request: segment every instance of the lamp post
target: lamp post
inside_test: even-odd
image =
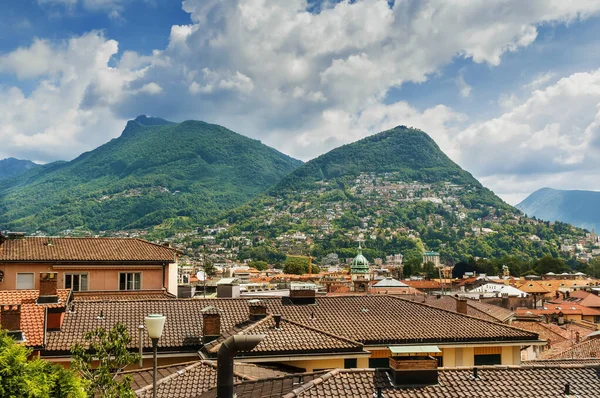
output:
[[[153,350],[153,397],[156,398],[157,394],[157,347],[159,338],[161,337],[163,332],[164,326],[166,320],[166,316],[159,314],[151,314],[145,317],[145,322],[149,337],[151,338]]]

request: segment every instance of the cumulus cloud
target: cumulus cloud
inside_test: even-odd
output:
[[[480,177],[499,193],[520,196],[519,191],[530,192],[545,185],[566,188],[580,188],[598,186],[589,183],[600,176],[600,74],[599,70],[572,74],[543,89],[533,91],[521,104],[515,104],[499,117],[480,123],[474,123],[455,136],[456,145],[460,148],[460,163]]]
[[[95,32],[62,45],[42,40],[0,57],[0,73],[10,73],[22,79],[35,79],[39,83],[29,96],[14,86],[0,89],[0,116],[9,122],[0,128],[2,138],[14,133],[22,138],[1,150],[25,157],[34,150],[48,159],[52,156],[67,157],[119,133],[124,121],[139,114],[152,114],[175,120],[194,118],[219,123],[239,132],[260,139],[293,156],[307,160],[331,148],[401,124],[415,126],[427,131],[452,158],[484,177],[499,171],[508,175],[521,168],[530,174],[546,167],[543,156],[550,156],[548,163],[560,170],[578,167],[584,161],[578,151],[584,144],[572,134],[565,134],[567,123],[578,118],[590,105],[571,117],[564,107],[550,106],[547,112],[565,114],[559,120],[540,114],[538,118],[526,118],[527,112],[544,112],[535,109],[542,101],[526,105],[555,86],[545,87],[551,79],[537,85],[530,100],[506,102],[506,114],[491,121],[472,125],[462,132],[467,118],[444,105],[419,110],[405,102],[390,103],[386,99],[389,90],[408,82],[423,82],[457,57],[496,67],[504,55],[534,43],[541,23],[569,23],[599,13],[599,2],[551,0],[462,1],[408,0],[389,3],[385,0],[329,2],[315,12],[305,0],[185,0],[182,8],[190,15],[191,23],[172,27],[167,47],[144,55],[131,52],[118,53],[117,44]],[[118,11],[125,1],[109,0],[80,0],[82,6]],[[44,117],[29,122],[28,117],[37,112],[44,113],[49,100],[54,108]],[[42,133],[53,146],[49,151],[31,136]],[[498,151],[484,158],[484,143],[498,146]],[[528,157],[519,145],[533,145],[536,156]],[[21,101],[34,111],[30,114],[11,104]],[[471,95],[470,87],[462,77],[461,95]],[[65,149],[63,139],[65,134],[77,144]],[[92,40],[87,46],[75,46],[81,40]],[[41,63],[29,63],[29,56],[41,59]]]
[[[37,40],[28,47],[20,48],[0,58],[0,73],[11,73],[22,79],[37,79],[37,85],[28,95],[16,86],[0,86],[0,142],[0,157],[15,156],[45,162],[60,159],[70,159],[80,153],[103,143],[118,134],[125,121],[115,116],[109,107],[129,95],[135,95],[128,87],[130,83],[142,77],[145,70],[118,69],[109,66],[109,61],[118,51],[117,41],[106,39],[99,31],[91,33],[62,42],[54,43],[44,40]]]

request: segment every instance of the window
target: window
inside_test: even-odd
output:
[[[501,354],[487,354],[483,355],[474,355],[474,365],[478,366],[481,365],[500,365],[501,363]]]
[[[65,274],[64,285],[66,289],[71,289],[74,291],[88,291],[88,274]]]
[[[119,290],[141,290],[141,273],[119,273]]]
[[[34,273],[17,273],[17,280],[16,289],[21,290],[26,290],[24,289],[30,290],[34,289]]]
[[[369,358],[369,368],[388,368],[389,366],[389,358]]]
[[[357,367],[357,359],[355,358],[347,358],[345,359],[344,360],[344,369],[358,368]]]

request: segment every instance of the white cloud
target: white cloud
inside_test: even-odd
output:
[[[599,12],[599,1],[530,0],[526,2],[515,0],[396,1],[391,8],[386,0],[343,1],[329,4],[316,14],[308,12],[306,0],[185,0],[182,8],[191,15],[191,24],[171,27],[168,46],[145,56],[127,51],[109,67],[109,59],[118,55],[117,43],[95,33],[71,40],[75,44],[57,44],[42,40],[0,58],[0,73],[11,73],[22,79],[37,79],[37,86],[30,96],[13,87],[0,89],[0,119],[9,121],[0,128],[0,139],[15,134],[21,138],[0,149],[0,155],[36,153],[36,158],[69,157],[119,133],[125,119],[141,114],[153,114],[175,120],[194,118],[219,123],[243,134],[254,136],[293,156],[308,160],[337,145],[402,124],[425,129],[453,159],[482,176],[546,170],[548,164],[563,171],[584,164],[579,151],[586,145],[574,133],[593,129],[580,119],[590,111],[592,94],[577,94],[577,111],[558,105],[557,84],[540,90],[552,79],[539,84],[529,100],[505,102],[506,113],[496,119],[472,125],[461,135],[459,129],[466,117],[443,105],[421,110],[405,102],[387,103],[387,91],[406,82],[423,82],[459,56],[494,67],[501,62],[503,54],[531,45],[541,24],[570,23]],[[81,0],[84,8],[119,12],[126,1],[108,0]],[[519,146],[527,142],[537,145],[532,157]],[[462,77],[461,95],[471,95],[470,87]],[[41,133],[50,144],[48,149],[32,136]],[[581,92],[581,84],[573,82],[573,90]],[[578,127],[567,133],[569,122]],[[94,43],[74,45],[85,39]]]
[[[92,32],[83,36],[56,43],[37,39],[31,46],[18,49],[0,58],[0,72],[11,73],[22,79],[37,78],[38,83],[29,95],[16,86],[0,86],[0,141],[0,157],[14,156],[42,161],[71,158],[97,146],[118,134],[125,121],[114,115],[109,106],[129,95],[135,95],[135,91],[129,89],[129,84],[144,75],[145,69],[134,70],[107,66],[109,61],[119,51],[116,41],[105,39],[100,32]]]
[[[163,90],[161,86],[153,82],[151,82],[146,84],[139,89],[139,92],[148,94],[152,95],[161,93]]]
[[[457,77],[457,78],[456,82],[459,89],[460,95],[464,98],[466,98],[470,96],[472,90],[472,86],[471,86],[467,83],[466,82],[462,73]]]
[[[499,193],[508,197],[520,197],[519,189],[530,192],[544,186],[559,188],[576,188],[597,187],[597,182],[589,184],[600,176],[600,120],[600,69],[589,72],[572,74],[543,89],[535,90],[520,104],[516,104],[499,117],[484,122],[472,124],[454,138],[460,150],[460,163]]]

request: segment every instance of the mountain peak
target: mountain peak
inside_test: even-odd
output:
[[[133,120],[143,125],[148,126],[166,125],[175,124],[174,122],[168,121],[164,119],[156,117],[149,117],[145,115],[141,115],[137,117]]]

